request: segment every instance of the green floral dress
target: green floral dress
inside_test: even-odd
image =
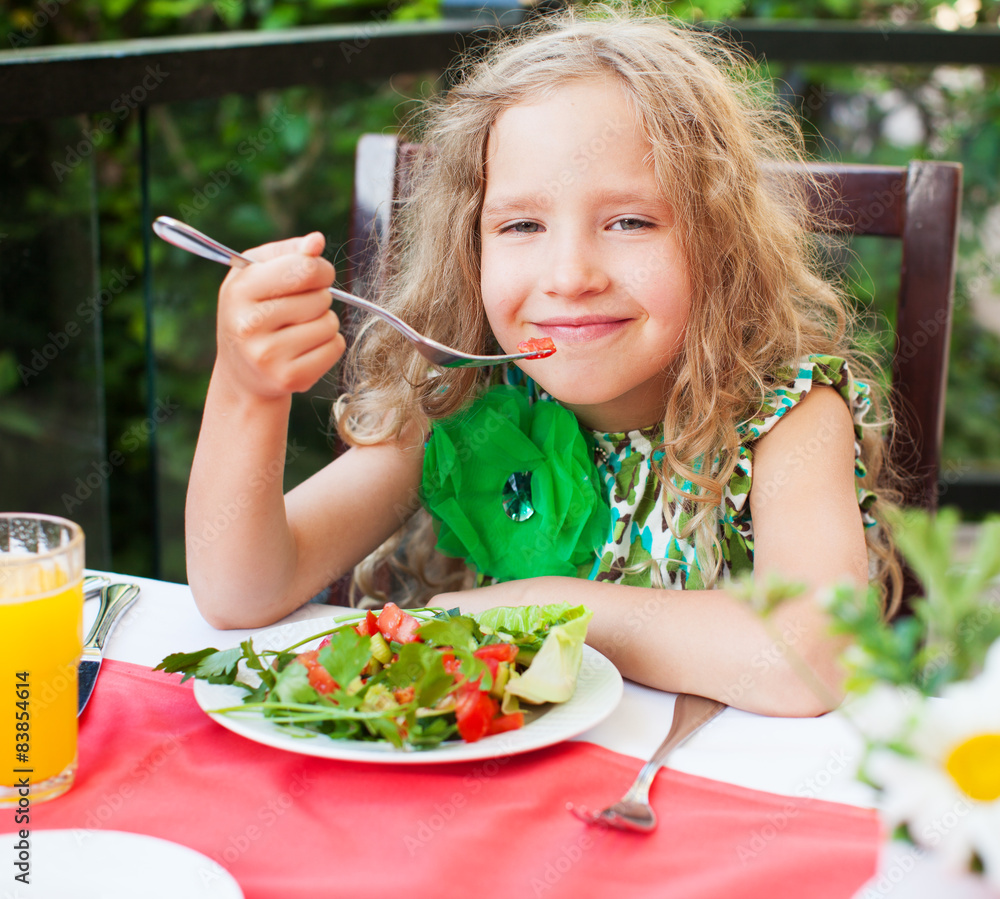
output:
[[[676,501],[652,469],[661,456],[662,425],[612,435],[581,428],[573,415],[513,366],[498,370],[495,383],[467,408],[434,426],[425,451],[422,497],[438,529],[438,549],[446,555],[463,558],[477,571],[479,584],[557,573],[628,585],[696,589],[704,586],[695,543],[680,537],[691,514],[691,504]],[[817,384],[833,386],[849,406],[855,425],[855,474],[860,479],[866,474],[860,455],[861,432],[871,406],[869,386],[854,380],[844,360],[829,356],[811,356],[783,371],[756,417],[738,425],[741,442],[738,462],[724,492],[717,533],[723,553],[723,579],[753,570],[754,534],[748,499],[753,480],[753,445]],[[868,512],[876,496],[858,485],[858,501],[867,527],[875,523]]]

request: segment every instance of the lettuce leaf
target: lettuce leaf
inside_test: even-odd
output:
[[[525,672],[510,679],[505,687],[505,699],[509,695],[529,703],[564,702],[572,696],[582,661],[583,647],[589,622],[594,613],[582,605],[573,607],[565,603],[543,606],[503,607],[486,610],[477,617],[483,630],[503,631],[514,634],[520,632],[545,633],[541,647]]]
[[[582,605],[573,607],[568,603],[557,604],[490,608],[475,616],[482,630],[489,633],[501,631],[514,635],[518,633],[536,633],[583,616],[589,621],[592,613]]]

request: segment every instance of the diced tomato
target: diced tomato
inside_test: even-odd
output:
[[[533,338],[520,342],[517,347],[518,353],[534,353],[524,358],[528,360],[548,357],[556,352],[556,348],[551,338],[547,337]]]
[[[493,679],[496,679],[500,662],[512,662],[516,657],[518,650],[514,644],[503,643],[490,644],[480,647],[474,651],[473,655],[480,660],[484,661]]]
[[[372,611],[368,610],[365,617],[355,628],[358,634],[362,636],[371,636],[379,631],[376,617]]]
[[[419,641],[419,637],[417,631],[422,623],[417,617],[405,614],[396,631],[395,640],[400,643],[406,643]]]
[[[377,616],[376,625],[379,631],[387,640],[390,639],[398,624],[403,612],[392,602],[386,604]]]
[[[481,646],[474,651],[474,655],[479,658],[494,658],[500,661],[514,661],[518,653],[518,648],[515,644],[506,642],[498,642]]]
[[[379,631],[387,640],[394,639],[395,632],[402,618],[403,612],[396,604],[389,602],[383,608],[378,615],[376,623]]]
[[[412,701],[415,694],[415,688],[412,684],[404,688],[400,688],[393,690],[393,695],[397,703],[404,705]]]
[[[485,660],[492,659],[510,662],[514,661],[518,653],[518,648],[515,644],[503,642],[500,642],[479,647],[473,653],[475,657]]]
[[[454,653],[445,650],[442,654],[442,661],[445,671],[451,674],[458,680],[461,675],[461,664],[459,660],[455,658]]]
[[[319,693],[326,695],[340,688],[338,684],[323,665],[318,662],[319,649],[299,653],[296,659],[307,668],[309,684]]]
[[[321,665],[316,665],[308,668],[308,677],[310,685],[320,694],[326,695],[340,688],[338,684],[325,668]]]
[[[320,650],[330,645],[331,639],[329,636],[321,641],[316,648]]]
[[[491,724],[499,709],[497,701],[473,685],[469,688],[459,690],[456,700],[455,713],[459,735],[467,742],[475,742],[488,734]]]
[[[492,720],[488,731],[488,735],[493,735],[512,730],[520,729],[524,724],[524,716],[523,712],[517,712],[506,715],[500,715]]]
[[[389,602],[383,608],[378,616],[376,623],[379,631],[386,639],[402,643],[418,641],[419,637],[416,632],[422,622],[400,609],[395,603]]]

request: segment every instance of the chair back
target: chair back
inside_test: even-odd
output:
[[[907,479],[903,486],[906,505],[936,509],[946,390],[962,177],[962,165],[949,162],[913,161],[907,167],[813,164],[807,168],[820,188],[814,202],[823,202],[831,230],[856,235],[870,235],[901,240],[902,250],[899,286],[895,311],[895,345],[892,361],[892,400],[896,426],[890,445],[890,461]]]

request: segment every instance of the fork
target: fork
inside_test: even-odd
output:
[[[396,316],[367,300],[331,286],[329,290],[334,297],[351,306],[363,309],[385,321],[406,337],[423,357],[436,366],[446,368],[479,367],[530,358],[545,358],[555,352],[555,347],[515,354],[489,356],[468,354],[442,344],[419,333]],[[200,256],[223,264],[241,268],[251,264],[253,260],[225,246],[192,227],[168,216],[159,216],[153,224],[153,231],[167,242]]]
[[[110,579],[102,575],[88,575],[84,577],[83,587],[85,600],[97,597],[100,593],[102,588],[110,583]]]
[[[666,739],[640,771],[635,781],[621,800],[599,811],[591,811],[584,807],[567,803],[567,808],[578,818],[588,824],[598,823],[624,830],[643,832],[651,832],[657,825],[655,813],[648,801],[649,790],[657,772],[672,751],[686,740],[696,731],[726,708],[724,703],[691,694],[680,694],[676,697],[671,727]]]

